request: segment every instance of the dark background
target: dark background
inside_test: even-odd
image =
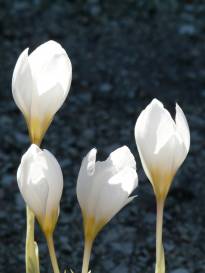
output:
[[[117,273],[154,273],[155,253],[155,203],[151,185],[143,174],[139,160],[133,133],[136,119],[143,108],[156,96],[174,113],[175,102],[179,103],[186,115],[191,129],[191,151],[176,177],[167,201],[165,213],[164,240],[167,264],[167,272],[176,273],[205,273],[205,134],[205,1],[131,0],[102,0],[52,1],[0,0],[0,140],[1,144],[0,153],[0,273],[24,273],[25,208],[16,183],[16,172],[21,156],[30,145],[24,120],[13,101],[11,91],[11,81],[13,69],[19,54],[28,46],[31,50],[51,38],[61,43],[68,53],[73,65],[73,78],[71,90],[65,104],[56,116],[45,138],[43,146],[52,151],[60,162],[64,173],[65,183],[61,207],[61,213],[55,235],[55,242],[61,270],[71,267],[77,273],[81,268],[83,244],[81,216],[75,193],[76,181],[82,158],[93,147],[98,147],[99,159],[105,159],[111,151],[122,145],[128,145],[136,157],[140,178],[136,199],[113,219],[100,234],[95,243],[91,263],[92,273]],[[36,238],[39,243],[42,273],[52,272],[45,242],[40,230],[37,228]]]

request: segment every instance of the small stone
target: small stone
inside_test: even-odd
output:
[[[17,179],[12,175],[6,174],[8,175],[4,175],[2,179],[1,184],[4,186],[9,186]]]
[[[189,273],[189,271],[187,271],[187,270],[183,268],[178,268],[180,269],[176,269],[172,271],[170,272],[172,273]]]
[[[102,93],[109,93],[112,89],[112,85],[109,83],[103,83],[102,85],[101,83],[100,90]]]
[[[18,133],[20,132],[15,132],[15,138],[17,143],[25,144],[29,144],[29,139],[27,135],[26,134]]]
[[[101,13],[101,9],[100,6],[96,5],[94,5],[90,7],[90,11],[91,15],[95,17],[99,15]]]
[[[112,272],[113,273],[123,273],[127,271],[127,269],[126,265],[122,264],[120,264],[120,265],[113,269]]]
[[[196,30],[195,26],[187,24],[183,25],[179,28],[179,34],[184,35],[192,36],[196,34],[197,30]]]

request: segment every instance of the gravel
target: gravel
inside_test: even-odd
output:
[[[13,68],[20,52],[27,47],[33,48],[49,39],[54,39],[61,43],[70,56],[73,66],[73,81],[69,97],[63,107],[56,116],[45,138],[43,146],[52,151],[59,160],[63,170],[65,181],[64,191],[61,206],[61,213],[55,235],[55,242],[61,268],[65,269],[72,268],[76,273],[81,271],[83,245],[82,220],[75,192],[76,181],[82,158],[93,147],[98,147],[98,159],[105,159],[111,151],[122,145],[128,145],[136,157],[140,178],[136,199],[110,222],[99,235],[95,243],[91,260],[91,272],[115,272],[122,273],[143,272],[150,273],[154,271],[155,255],[155,204],[152,189],[141,169],[133,134],[136,119],[142,109],[155,97],[163,101],[170,111],[174,114],[174,105],[177,101],[186,114],[191,130],[191,149],[187,159],[176,176],[166,204],[164,228],[164,242],[168,273],[197,273],[205,272],[205,215],[204,210],[205,204],[204,169],[205,155],[205,97],[204,93],[205,79],[204,15],[205,5],[203,1],[194,2],[186,0],[183,5],[175,1],[167,1],[167,5],[156,5],[154,0],[147,4],[143,1],[108,1],[87,0],[67,1],[27,1],[23,0],[7,1],[0,0],[0,76],[0,126],[1,130],[0,169],[1,184],[0,189],[0,272],[8,273],[15,272],[24,272],[25,208],[16,183],[16,171],[22,154],[28,148],[29,144],[25,123],[13,101],[10,87]],[[40,249],[41,273],[52,272],[45,241],[37,225],[36,236]]]

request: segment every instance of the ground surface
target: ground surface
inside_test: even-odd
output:
[[[41,1],[4,1],[0,0],[0,121],[0,248],[0,273],[24,273],[25,208],[18,190],[15,176],[20,157],[29,145],[25,123],[12,99],[10,85],[13,67],[20,52],[28,46],[32,48],[49,39],[58,40],[67,51],[73,64],[73,81],[69,97],[47,133],[43,146],[52,151],[60,161],[65,179],[65,184],[61,208],[61,214],[55,234],[56,247],[62,269],[72,267],[76,273],[80,271],[83,245],[82,240],[81,216],[75,193],[76,180],[82,157],[94,146],[99,149],[99,159],[105,159],[110,152],[121,145],[127,144],[136,156],[140,179],[137,198],[114,219],[108,225],[99,236],[94,246],[91,264],[92,272],[133,273],[154,273],[155,251],[155,204],[151,186],[143,174],[139,160],[133,134],[133,130],[136,119],[142,109],[155,97],[163,101],[173,113],[176,100],[186,113],[191,128],[191,150],[187,159],[177,175],[166,204],[164,235],[165,248],[167,259],[167,272],[176,273],[205,273],[205,189],[204,185],[205,169],[205,22],[205,4],[201,1],[183,3],[179,6],[175,0],[173,5],[150,5],[132,0],[124,1],[95,0],[85,1],[47,1],[41,5]],[[40,247],[41,273],[52,272],[44,240],[39,229],[36,236]]]

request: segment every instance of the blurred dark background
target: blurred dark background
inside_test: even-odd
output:
[[[0,264],[0,273],[24,273],[25,206],[20,196],[16,181],[16,172],[21,156],[30,145],[24,120],[13,101],[11,91],[11,81],[13,69],[19,55],[27,46],[32,50],[40,44],[50,39],[60,42],[69,55],[73,65],[73,77],[72,86],[67,101],[57,115],[45,138],[43,146],[52,151],[59,160],[63,169],[65,184],[61,207],[61,213],[55,235],[55,242],[61,270],[71,267],[75,273],[80,272],[83,246],[82,225],[81,216],[75,193],[76,181],[82,158],[94,146],[98,148],[99,159],[105,159],[110,152],[121,145],[128,145],[136,157],[140,178],[136,199],[113,219],[101,233],[95,243],[91,263],[92,273],[131,273],[154,272],[155,254],[155,203],[151,185],[143,174],[136,147],[133,132],[136,119],[143,108],[156,96],[174,113],[175,102],[179,103],[186,115],[191,129],[191,151],[175,179],[166,204],[164,230],[164,243],[167,260],[167,272],[176,273],[200,273],[205,272],[205,137],[205,1],[151,0],[103,0],[52,1],[34,0],[0,0],[0,131]],[[36,239],[40,245],[41,273],[52,272],[45,242],[41,232],[37,227]]]

